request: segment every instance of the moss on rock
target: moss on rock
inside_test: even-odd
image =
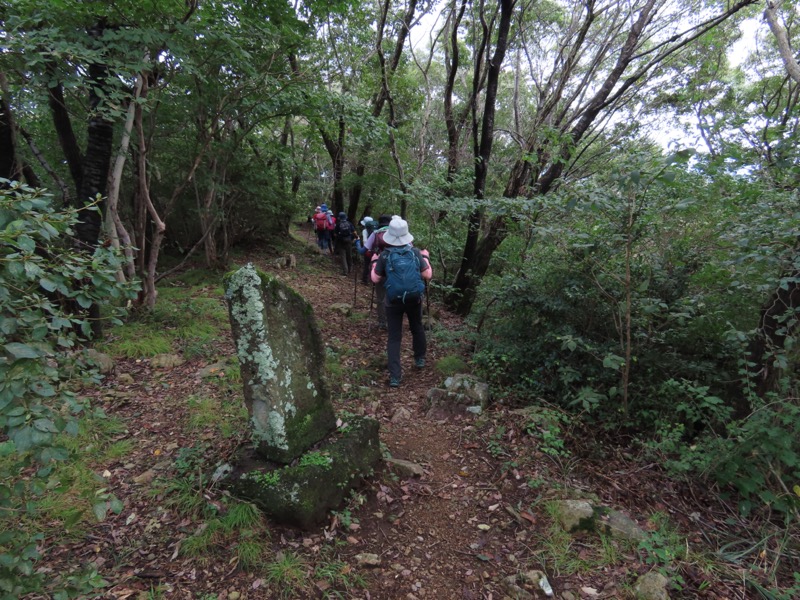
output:
[[[225,482],[233,494],[251,501],[276,520],[306,528],[312,527],[325,519],[329,511],[339,506],[360,478],[370,474],[380,459],[380,450],[377,421],[363,417],[350,417],[347,426],[332,436],[318,448],[301,456],[295,465],[283,466],[265,461],[254,455],[240,457],[239,464]]]

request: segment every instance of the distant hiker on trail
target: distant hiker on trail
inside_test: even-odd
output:
[[[339,254],[342,268],[342,275],[348,276],[353,266],[352,250],[353,246],[353,242],[357,237],[357,233],[354,225],[350,223],[345,212],[340,212],[334,230],[334,234],[336,253]]]
[[[391,217],[387,215],[381,215],[378,220],[378,228],[370,235],[365,244],[365,250],[371,253],[370,261],[379,255],[387,247],[383,240],[384,235],[387,230],[391,220]],[[387,327],[384,301],[385,291],[383,284],[375,284],[376,306],[377,319],[379,329],[385,330]]]
[[[336,225],[336,219],[333,215],[332,210],[327,210],[327,227],[329,239],[330,249],[331,256],[335,253],[335,243],[334,232]]]
[[[393,217],[382,239],[387,248],[372,260],[372,280],[377,284],[383,283],[385,290],[385,311],[388,328],[387,345],[388,366],[390,378],[389,386],[394,388],[399,387],[402,379],[402,370],[400,358],[402,337],[403,314],[407,315],[412,337],[412,344],[415,366],[422,369],[425,365],[426,353],[426,338],[422,318],[423,300],[426,288],[425,281],[432,279],[432,271],[427,250],[422,251],[410,245],[414,238],[409,232],[407,222],[399,217]]]
[[[317,236],[317,244],[320,250],[324,252],[330,248],[330,233],[328,227],[328,209],[326,204],[322,204],[319,208],[319,211],[314,214],[313,219],[314,229]]]
[[[378,222],[374,220],[370,216],[366,216],[359,222],[363,227],[361,234],[361,239],[356,241],[356,248],[359,254],[364,257],[364,261],[361,279],[363,285],[369,284],[369,273],[372,253],[366,249],[366,244],[369,238],[378,226]]]

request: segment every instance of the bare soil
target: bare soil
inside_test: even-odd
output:
[[[650,516],[660,511],[678,526],[696,550],[711,547],[721,532],[746,526],[731,509],[704,490],[694,489],[665,477],[657,465],[636,463],[630,456],[590,445],[585,433],[572,432],[573,454],[562,459],[542,453],[523,429],[524,423],[508,403],[495,403],[485,415],[428,415],[426,392],[443,382],[433,365],[454,350],[429,337],[428,366],[415,370],[407,330],[403,342],[404,381],[400,389],[390,389],[385,371],[385,333],[370,325],[370,287],[342,276],[330,257],[320,255],[304,229],[295,233],[296,269],[278,269],[273,254],[254,249],[242,257],[288,282],[313,304],[326,343],[338,352],[344,377],[333,380],[335,408],[373,416],[380,421],[381,439],[392,457],[413,461],[425,469],[421,478],[403,478],[385,467],[363,485],[354,499],[314,531],[301,531],[272,523],[270,537],[274,551],[292,551],[307,560],[309,577],[300,591],[276,587],[263,573],[240,570],[229,548],[218,548],[206,559],[186,558],[180,545],[203,524],[171,509],[164,496],[152,493],[152,479],[170,474],[178,450],[207,441],[209,458],[220,462],[233,454],[246,435],[223,439],[188,428],[187,399],[208,384],[197,373],[210,362],[196,359],[172,369],[154,369],[147,360],[122,360],[100,389],[91,391],[96,404],[125,422],[128,430],[120,438],[135,441],[133,452],[113,464],[98,465],[98,474],[125,504],[125,509],[73,540],[69,534],[45,544],[40,569],[60,576],[82,565],[93,564],[110,585],[98,592],[102,598],[219,598],[340,597],[374,599],[500,599],[506,594],[503,578],[531,568],[545,571],[557,598],[629,598],[636,576],[652,568],[635,549],[612,541],[614,560],[598,561],[598,540],[576,537],[567,552],[586,568],[574,571],[547,545],[551,521],[545,510],[547,499],[590,495],[626,512],[647,530],[655,528]],[[750,597],[741,582],[704,565],[683,566],[684,591],[671,597],[725,599]],[[336,557],[348,563],[345,569],[364,578],[366,586],[339,590],[311,577],[313,565],[329,558],[333,545]],[[457,328],[460,321],[435,304],[439,328]],[[329,309],[333,303],[354,303],[356,319]],[[222,489],[206,489],[204,501],[220,504]],[[381,557],[377,567],[360,564],[365,553]],[[217,349],[219,357],[234,354],[231,343]],[[133,376],[133,383],[121,383],[122,374]],[[364,381],[363,372],[376,374]],[[349,377],[361,372],[358,382]]]

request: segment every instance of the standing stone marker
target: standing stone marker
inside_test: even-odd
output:
[[[325,357],[320,335],[310,305],[298,294],[272,277],[260,273],[249,263],[226,278],[226,294],[229,300],[230,319],[244,386],[244,396],[253,429],[257,453],[265,459],[288,464],[312,445],[322,440],[336,427],[334,414],[323,373]]]
[[[286,285],[248,265],[225,277],[231,324],[243,381],[245,402],[250,418],[254,448],[239,454],[225,482],[233,493],[253,501],[268,514],[282,521],[309,527],[322,520],[329,510],[338,506],[359,478],[370,474],[380,459],[378,424],[374,419],[350,416],[337,423],[324,375],[324,351],[320,334],[310,304]]]

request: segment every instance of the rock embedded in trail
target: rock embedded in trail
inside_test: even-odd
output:
[[[488,407],[490,400],[489,386],[472,375],[468,374],[456,374],[446,379],[442,388],[432,388],[427,395],[428,404],[430,409],[429,416],[435,417],[442,413],[468,413],[479,414]]]

